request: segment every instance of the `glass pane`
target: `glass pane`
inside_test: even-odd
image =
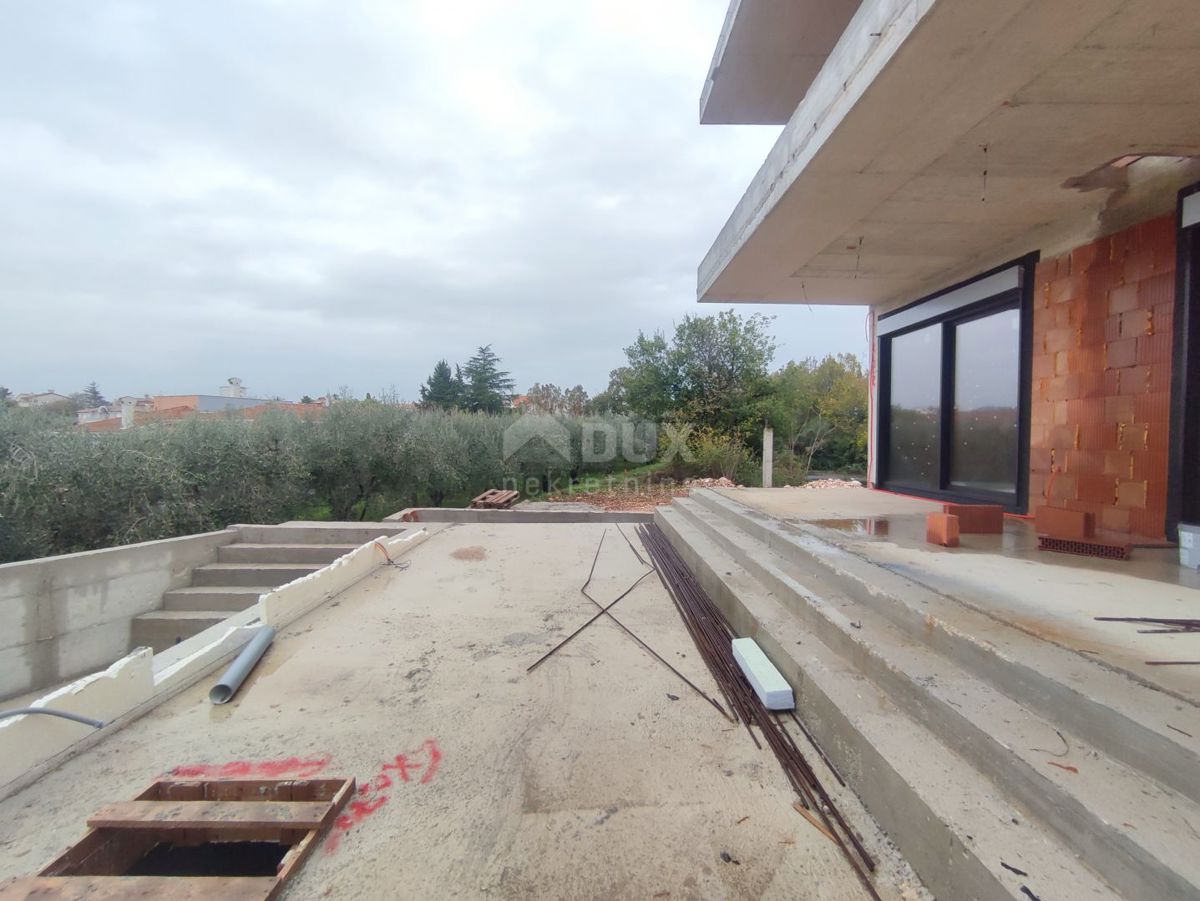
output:
[[[891,339],[890,402],[888,480],[921,487],[938,488],[939,418],[941,398],[941,325],[934,325]]]
[[[955,331],[955,381],[950,478],[955,487],[1015,493],[1017,469],[1020,338],[1020,314],[1013,309],[957,325]]]

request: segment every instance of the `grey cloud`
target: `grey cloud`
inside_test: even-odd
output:
[[[694,304],[695,267],[764,156],[772,130],[698,127],[695,100],[724,11],[725,0],[545,2],[214,2],[203,4],[80,1],[13,5],[0,47],[0,383],[18,390],[71,389],[95,378],[108,393],[210,390],[227,375],[241,375],[256,392],[294,397],[349,383],[361,392],[392,385],[410,398],[437,358],[464,359],[477,345],[492,342],[521,387],[543,380],[601,389],[638,330],[668,329],[685,314],[712,311]],[[782,359],[864,348],[861,310],[775,308]]]

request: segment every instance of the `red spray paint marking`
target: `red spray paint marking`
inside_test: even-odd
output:
[[[435,739],[429,739],[425,741],[424,746],[429,756],[429,764],[424,773],[421,780],[422,783],[428,783],[432,781],[440,764],[442,755]]]
[[[350,802],[345,813],[338,817],[324,846],[325,854],[334,854],[338,849],[343,837],[351,828],[364,822],[389,800],[390,795],[381,793],[398,786],[389,773],[396,773],[400,783],[409,783],[416,772],[421,772],[419,783],[426,784],[434,779],[443,756],[435,739],[427,739],[423,744],[421,750],[412,754],[397,754],[391,762],[382,764],[374,779],[364,780],[358,791],[362,798]]]
[[[354,800],[350,802],[347,808],[349,812],[338,817],[335,822],[335,827],[344,831],[361,822],[385,804],[388,800],[388,796],[381,796],[371,801]]]
[[[319,758],[302,759],[295,757],[264,761],[234,761],[222,764],[201,764],[177,766],[170,771],[169,775],[185,778],[229,778],[246,777],[279,778],[289,774],[304,778],[314,776],[324,770],[331,760],[330,754]]]

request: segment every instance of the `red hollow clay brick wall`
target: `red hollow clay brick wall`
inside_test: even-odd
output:
[[[1171,215],[1154,219],[1037,264],[1034,307],[1030,512],[1045,503],[1094,514],[1099,530],[1163,538],[1167,487],[1171,365],[1176,256],[1175,219]]]

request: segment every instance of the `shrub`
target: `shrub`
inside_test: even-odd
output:
[[[318,418],[304,419],[280,410],[250,422],[239,418],[198,418],[110,433],[82,433],[39,411],[0,407],[0,562],[97,548],[222,528],[237,522],[276,522],[321,511],[336,520],[377,518],[406,506],[461,503],[488,488],[501,487],[507,478],[523,489],[528,478],[543,481],[590,472],[609,472],[614,464],[586,462],[580,452],[580,435],[590,421],[556,416],[571,436],[571,460],[534,453],[504,460],[504,430],[519,418],[513,413],[496,414],[411,410],[367,400],[336,402]],[[626,419],[602,417],[600,428],[620,443],[639,437]]]
[[[696,461],[696,465],[702,474],[712,478],[721,477],[735,479],[741,466],[750,459],[750,452],[739,438],[729,435],[705,429],[694,433],[689,443]]]

